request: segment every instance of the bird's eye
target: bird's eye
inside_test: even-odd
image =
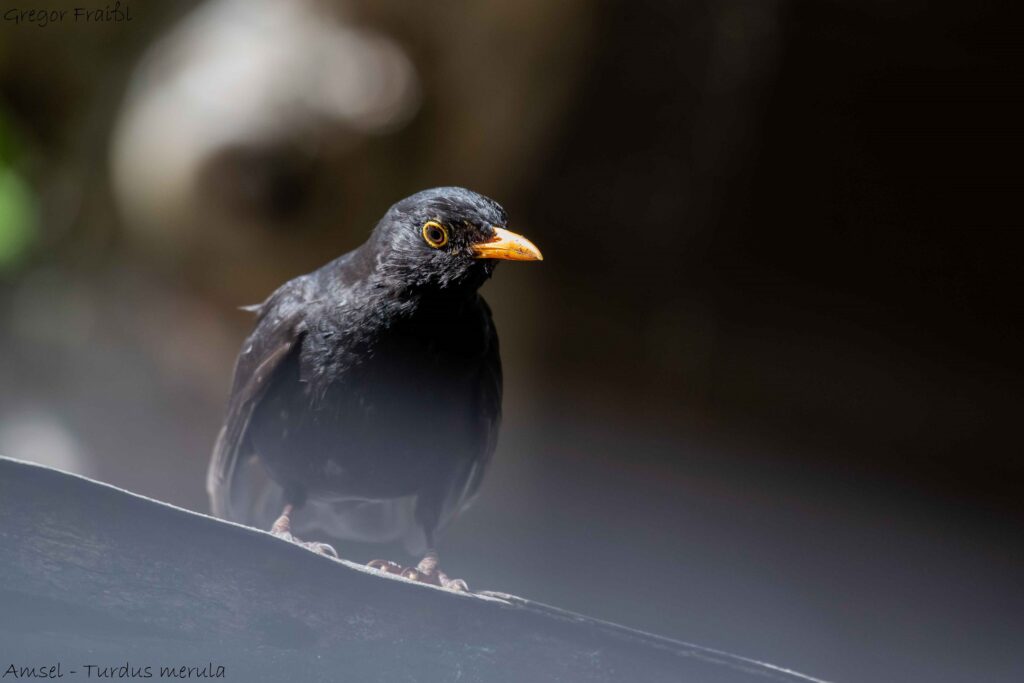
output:
[[[422,230],[422,234],[425,240],[431,247],[436,248],[442,247],[448,243],[449,238],[447,229],[442,225],[436,221],[431,220],[425,223]]]

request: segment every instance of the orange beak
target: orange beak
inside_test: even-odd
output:
[[[494,236],[487,241],[473,245],[472,248],[475,258],[485,258],[518,261],[542,261],[543,257],[539,249],[525,237],[505,229],[494,227]]]

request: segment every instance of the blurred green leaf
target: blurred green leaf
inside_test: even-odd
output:
[[[19,147],[16,130],[11,126],[0,101],[0,272],[9,270],[18,265],[27,253],[37,233],[37,222],[36,199],[32,188],[15,169],[15,164]]]
[[[10,168],[0,165],[0,270],[8,270],[17,265],[26,254],[36,234],[37,228],[35,198],[29,185]]]

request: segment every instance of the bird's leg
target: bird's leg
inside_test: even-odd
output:
[[[439,561],[437,551],[430,548],[415,568],[408,568],[402,572],[402,576],[412,580],[439,586],[451,590],[463,592],[468,592],[468,586],[463,579],[450,579],[439,567]]]
[[[438,505],[431,504],[437,500],[429,497],[419,498],[416,514],[417,520],[424,532],[427,550],[426,554],[415,567],[404,568],[393,562],[382,560],[374,560],[368,563],[369,567],[391,574],[398,574],[408,579],[441,587],[455,591],[468,592],[468,587],[465,581],[458,579],[451,580],[439,567],[438,553],[435,548],[433,530],[437,529],[437,515]]]
[[[286,504],[281,514],[271,527],[270,532],[273,535],[288,541],[293,542],[317,553],[338,558],[338,554],[332,546],[328,544],[316,542],[303,542],[292,535],[291,530],[290,517],[293,511],[293,504]]]

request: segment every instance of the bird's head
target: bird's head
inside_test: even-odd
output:
[[[498,203],[480,194],[459,187],[442,187],[419,192],[393,205],[377,226],[370,240],[380,267],[391,277],[399,279],[403,285],[448,288],[477,288],[488,278],[499,260],[526,261],[542,261],[541,252],[532,242],[507,229],[507,214]]]

